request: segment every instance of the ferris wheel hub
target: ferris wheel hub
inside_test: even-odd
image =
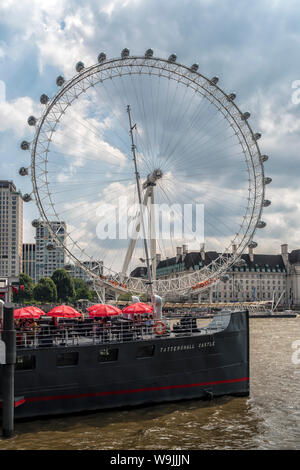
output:
[[[144,189],[150,186],[154,186],[156,185],[156,181],[162,178],[163,174],[162,170],[160,169],[156,169],[150,174],[148,174],[147,179],[143,184],[143,189]]]

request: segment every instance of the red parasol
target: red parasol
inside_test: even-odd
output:
[[[26,307],[26,310],[31,311],[40,315],[40,316],[45,315],[45,312],[41,309],[35,306],[30,306]]]
[[[17,319],[39,319],[41,315],[41,313],[36,312],[32,310],[31,311],[29,307],[26,307],[22,308],[14,310],[14,318]]]
[[[124,308],[122,311],[125,314],[131,314],[131,315],[135,314],[139,314],[152,313],[153,311],[153,306],[140,302],[136,302],[138,303],[134,303]]]
[[[122,311],[118,308],[108,304],[97,304],[88,308],[89,316],[90,318],[99,317],[107,317],[121,315]]]
[[[69,306],[63,305],[55,307],[46,314],[48,316],[57,317],[72,318],[81,317],[82,315],[73,308]]]

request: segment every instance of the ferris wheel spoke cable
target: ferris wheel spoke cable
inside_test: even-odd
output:
[[[135,102],[133,106],[131,103],[131,108],[132,118],[134,123],[135,129],[135,136],[136,136],[138,128],[142,127],[143,134],[146,136],[142,138],[140,142],[141,142],[144,149],[143,155],[146,160],[148,154],[150,163],[152,159],[151,157],[152,153],[151,144],[148,134],[148,128],[146,120],[146,116],[144,106],[142,99],[140,99],[138,94],[138,90],[133,81],[132,75],[130,81],[135,97]]]
[[[167,157],[165,163],[166,165],[168,160],[177,148],[181,139],[180,138],[182,131],[184,134],[185,130],[183,124],[185,121],[185,117],[189,110],[192,103],[195,98],[194,94],[192,92],[189,100],[186,100],[186,95],[188,91],[188,87],[186,87],[185,92],[182,96],[182,100],[178,107],[179,107],[180,112],[177,112],[177,118],[173,128],[173,132],[175,136],[175,140],[170,134],[169,140],[164,153]],[[184,102],[187,102],[187,105],[184,109]],[[173,145],[170,150],[170,145],[174,144]],[[178,131],[181,130],[181,132]]]
[[[73,210],[80,206],[85,202],[81,200],[74,204],[72,201],[72,207],[62,211],[60,211],[60,215],[65,214],[68,212]],[[115,200],[119,190],[115,190],[115,192],[111,192],[112,195],[110,199],[106,199],[106,203],[107,201],[109,203],[114,201]],[[66,202],[65,198],[63,201],[56,201],[57,204],[65,204]],[[95,195],[95,192],[89,194],[92,196]],[[97,201],[99,200],[98,198]]]
[[[128,148],[128,144],[124,139],[120,133],[115,130],[115,125],[112,129],[111,127],[110,130],[124,146],[124,148]],[[113,115],[116,121],[120,123],[121,119],[114,113],[113,104],[111,107],[109,112]],[[103,98],[101,94],[100,96],[100,91],[99,87],[95,87],[95,91],[99,98],[99,102],[101,103],[103,102]],[[106,93],[106,95],[108,95],[103,81],[102,86],[102,90],[103,88]],[[124,126],[122,122],[122,127],[125,132],[126,132],[125,126]],[[111,105],[112,103],[112,101],[110,97]]]
[[[173,94],[171,94],[170,102],[167,115],[167,119],[165,125],[167,132],[163,132],[162,137],[161,145],[160,148],[161,154],[165,156],[166,154],[166,148],[168,140],[168,133],[170,133],[170,122],[171,116],[175,115],[174,114],[173,109],[175,105],[175,96],[176,96],[178,92],[179,82],[177,82],[175,87],[173,87]]]
[[[151,116],[152,130],[152,139],[154,143],[154,148],[155,154],[157,157],[157,150],[156,146],[157,138],[157,125],[158,117],[156,113],[155,112],[155,97],[153,91],[153,80],[148,80],[149,83],[150,81],[150,87],[149,85],[150,91],[150,105],[152,117]],[[159,160],[157,165],[154,165],[159,168],[161,167],[161,163]]]
[[[61,152],[52,149],[47,152],[51,156],[52,153],[63,156],[67,159],[79,158],[84,157],[84,161],[92,162],[94,163],[95,162],[99,163],[99,157],[91,158],[86,157],[86,153],[76,151],[76,155],[74,154],[67,153],[63,152]],[[47,161],[47,165],[49,165],[54,164],[55,166],[60,165],[64,165],[64,162],[61,160],[55,159],[55,161],[49,160]],[[109,162],[102,161],[100,162],[107,165],[108,163]],[[120,171],[119,167],[115,170]],[[111,167],[108,171],[112,171]],[[81,168],[80,164],[78,166]],[[114,154],[111,155],[115,156]]]
[[[116,161],[110,160],[111,165],[119,165],[118,159],[118,155],[115,154],[105,149],[99,147],[98,145],[91,141],[89,142],[86,141],[86,136],[85,136],[79,132],[73,129],[72,128],[72,132],[76,134],[82,138],[84,138],[84,145],[90,145],[88,146],[95,149],[99,152],[102,152],[106,155],[110,155],[114,157]],[[64,131],[64,132],[63,136],[68,138],[74,142],[74,138]],[[61,129],[56,131],[57,134],[63,132],[63,130]],[[65,154],[66,156],[69,154]],[[95,161],[97,160],[95,157]],[[99,157],[98,160],[99,162]]]
[[[224,219],[219,217],[214,214],[213,214],[209,211],[207,207],[205,209],[205,213],[209,215],[212,215],[212,218],[216,219],[216,220],[221,222],[222,225],[231,231],[232,231],[232,228],[229,228],[227,224],[222,220]],[[219,224],[217,229],[217,227],[214,227],[215,230],[219,231],[221,235],[225,235],[225,232],[222,232],[219,227]],[[192,228],[189,224],[189,227],[191,231],[190,233],[192,233]],[[175,190],[173,190],[173,191],[169,189],[169,191],[175,193]],[[205,219],[207,222],[207,217]],[[179,215],[181,215],[180,212]]]
[[[108,182],[109,184],[114,183],[125,182],[132,181],[132,178],[128,178],[126,179],[110,180],[103,182],[102,183],[97,180],[93,180],[91,181],[85,180],[84,183],[82,181],[78,182],[74,182],[70,183],[71,185],[75,187],[72,188],[60,190],[55,189],[55,193],[54,192],[51,194],[58,194],[68,192],[78,191],[78,187],[82,187],[82,185],[87,186],[95,186],[100,187],[106,185]],[[67,184],[65,183],[62,185],[64,186]],[[51,186],[51,183],[48,185]]]
[[[201,168],[197,168],[194,172],[190,174],[188,173],[183,173],[187,176],[193,176],[193,174],[198,174],[196,173],[202,174],[202,170],[206,171],[211,168],[214,175],[216,173],[216,169],[215,165],[218,161],[218,169],[223,168],[223,165],[221,168],[219,162],[220,162],[224,164],[224,165],[230,163],[231,160],[242,165],[244,169],[244,163],[241,159],[237,158],[240,157],[244,154],[243,150],[236,153],[231,153],[229,157],[228,155],[225,162],[224,156],[216,158],[212,158],[212,154],[214,156],[221,152],[221,149],[219,149],[218,152],[214,152],[211,154],[206,154],[205,159],[206,164],[204,166],[201,159]],[[185,168],[183,165],[179,166],[178,164],[177,168],[180,170],[184,170]]]
[[[146,137],[149,143],[149,155],[151,155],[153,160],[155,156],[154,151],[152,147],[152,143],[153,139],[150,136],[150,130],[148,114],[146,110],[144,97],[144,93],[142,91],[142,84],[140,80],[139,82],[139,92],[140,100],[142,104],[142,109],[144,121],[145,123]],[[150,112],[149,115],[150,117]]]
[[[210,183],[207,183],[201,182],[201,187],[206,187],[217,192],[218,192],[231,195],[231,198],[234,194],[234,197],[238,197],[244,199],[248,199],[248,197],[244,196],[240,196],[236,195],[236,191],[235,190],[231,191],[228,189],[221,189],[217,186],[213,185],[210,181]],[[172,183],[173,181],[172,179],[168,179],[167,177],[164,178],[165,182],[167,180]]]
[[[170,204],[170,200],[167,195],[165,190],[160,185],[160,188],[163,194],[164,199]],[[171,248],[173,252],[174,250],[174,245],[173,240],[172,233],[170,233],[171,244]]]
[[[218,134],[212,135],[207,138],[207,134],[201,138],[197,137],[186,146],[184,150],[188,154],[194,155],[193,151],[195,150],[197,152],[196,155],[199,155],[199,148],[203,152],[215,147],[217,149],[218,147],[219,146],[215,144],[214,138],[218,137],[224,133],[224,130],[221,130]],[[224,146],[224,142],[225,140],[232,139],[234,135],[232,134],[225,137],[224,136],[224,140],[220,146],[222,145],[223,146],[219,149],[222,150],[227,150],[225,149],[229,148]],[[241,145],[237,142],[235,142],[235,143],[229,146],[230,148],[232,145],[235,146]],[[205,147],[205,146],[209,141],[214,143],[210,145],[209,145]],[[180,146],[179,149],[177,150],[180,150]]]
[[[86,129],[90,131],[94,135],[102,140],[103,137],[97,133],[100,131],[96,132],[89,126],[85,123],[84,123],[80,120],[78,118],[74,118],[78,123]],[[113,131],[113,132],[123,144],[125,147],[126,149],[127,145],[126,143],[119,134],[114,130]],[[98,93],[98,89],[96,86],[95,91],[96,89],[96,93]],[[73,127],[72,130],[74,130]],[[93,142],[92,142],[93,144],[95,143]],[[109,153],[108,151],[107,153]]]
[[[176,151],[176,155],[170,155],[170,157],[173,156],[173,160],[169,159],[169,166],[172,165],[183,163],[182,154],[189,155],[189,161],[195,161],[199,163],[199,157],[204,154],[211,149],[215,149],[215,152],[219,151],[223,151],[230,147],[240,145],[237,142],[229,146],[225,146],[218,148],[219,147],[215,144],[205,147],[206,141],[202,142],[198,136],[198,141],[194,140],[187,143],[186,145],[184,141],[178,143],[177,149],[175,146],[172,152]],[[223,134],[223,130],[218,135],[214,135],[209,138],[215,138]],[[227,137],[223,139],[226,140],[233,137],[233,135]]]
[[[199,151],[199,147],[203,149],[206,143],[205,139],[207,139],[207,135],[205,135],[201,137],[200,135],[194,134],[193,138],[188,140],[190,141],[189,142],[187,146],[185,146],[185,151],[188,153],[193,154],[193,151]],[[182,146],[182,140],[181,142],[179,138],[171,150],[170,154],[170,158],[174,153],[179,146],[180,149],[180,143]],[[214,140],[213,139],[224,133],[224,129],[223,129],[217,134],[213,134],[209,136],[209,140],[214,142]],[[214,125],[214,130],[217,130],[216,129],[220,123],[224,122],[225,121],[221,120]],[[202,134],[207,124],[203,124],[205,125],[201,128],[201,129]]]
[[[203,198],[199,196],[196,196],[198,197],[193,199],[194,195],[194,191],[190,190],[187,189],[189,188],[184,188],[184,194],[186,194],[185,199],[186,200],[188,204],[195,203],[200,203],[205,204],[205,201],[214,201],[220,204],[222,202],[223,205],[229,209],[235,214],[237,209],[241,209],[245,210],[246,209],[244,205],[240,205],[238,201],[235,203],[237,208],[233,209],[234,206],[232,202],[232,198],[230,195],[230,205],[225,203],[224,198],[224,193],[218,198],[211,196],[207,195],[210,193],[206,192],[205,194],[205,198],[201,199]],[[190,195],[189,195],[185,193],[190,193]],[[174,190],[175,195],[176,197],[176,194]],[[242,198],[245,199],[246,201],[246,198]]]
[[[189,159],[189,164],[192,164],[196,162],[199,162],[200,165],[200,159],[202,160],[204,159],[206,162],[206,157],[208,150],[205,151],[205,155],[204,152],[204,150],[201,149],[201,153],[200,154],[196,154]],[[223,150],[225,154],[225,151],[230,150],[235,148],[239,148],[240,144],[237,142],[234,143],[223,147],[223,149],[215,150],[214,153],[215,155]],[[202,159],[201,159],[201,155],[203,155]]]

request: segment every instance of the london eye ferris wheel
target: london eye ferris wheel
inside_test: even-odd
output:
[[[55,80],[59,91],[52,97],[43,94],[40,98],[42,108],[40,117],[29,116],[28,123],[34,131],[31,142],[23,140],[21,148],[30,153],[31,163],[29,167],[21,167],[19,174],[31,176],[32,193],[22,196],[25,203],[35,199],[42,220],[47,226],[53,241],[46,246],[50,250],[56,245],[64,249],[67,261],[81,267],[96,284],[121,292],[147,293],[151,291],[161,295],[201,290],[214,283],[226,279],[228,269],[239,260],[247,246],[255,247],[254,232],[266,225],[262,218],[262,208],[271,204],[265,197],[265,187],[272,180],[264,175],[264,163],[269,157],[261,154],[258,144],[261,134],[253,132],[249,123],[250,113],[241,111],[235,101],[236,93],[227,93],[220,88],[218,77],[207,78],[200,72],[197,64],[186,66],[179,63],[174,53],[167,58],[155,57],[151,48],[142,56],[131,56],[128,49],[123,49],[119,58],[108,59],[103,52],[99,54],[97,64],[87,67],[81,62],[76,63],[76,75],[67,81],[62,75]],[[177,247],[188,243],[189,250],[199,252],[205,240],[205,250],[217,250],[218,256],[209,262],[199,263],[199,269],[160,277],[156,267],[158,256],[165,259],[175,256]],[[136,268],[144,263],[147,276],[136,276]],[[65,238],[59,237],[60,223],[66,227]],[[200,231],[195,218],[201,214]],[[182,208],[190,209],[187,215]]]

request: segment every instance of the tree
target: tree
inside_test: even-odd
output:
[[[55,302],[57,299],[57,291],[56,286],[52,279],[48,277],[44,277],[39,280],[38,284],[34,287],[33,292],[34,298],[39,301],[50,302]]]
[[[73,281],[74,281],[75,295],[75,300],[84,299],[92,300],[93,296],[86,283],[82,279],[78,278],[74,278]]]
[[[74,282],[69,272],[68,272],[64,269],[57,269],[53,272],[52,277],[51,277],[55,284],[57,289],[57,296],[60,301],[66,301],[71,298],[75,296]]]
[[[124,293],[120,294],[120,295],[118,299],[120,301],[126,301],[130,300],[131,302],[132,298],[132,294],[130,293]]]
[[[29,301],[33,299],[33,295],[34,283],[32,278],[28,275],[22,272],[19,276],[19,283],[20,285],[24,285],[24,290],[20,289],[19,290],[18,292],[13,292],[13,302],[18,303],[24,303],[25,300]]]

